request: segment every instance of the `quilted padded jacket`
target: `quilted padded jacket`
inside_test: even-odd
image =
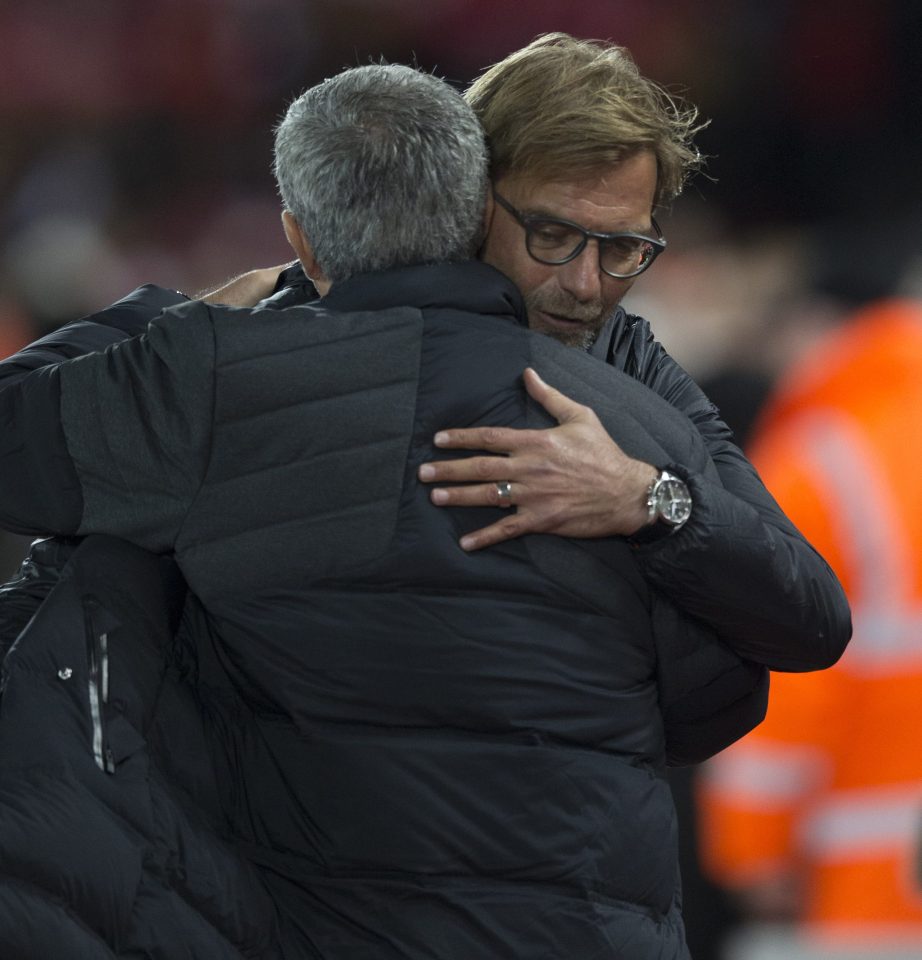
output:
[[[51,712],[12,724],[25,674],[85,707],[68,719],[86,737],[72,804],[82,823],[127,818],[123,799],[145,774],[135,802],[156,813],[133,827],[135,875],[125,867],[126,850],[105,833],[96,836],[101,860],[129,879],[112,891],[105,869],[89,870],[75,898],[47,886],[70,861],[51,844],[55,799],[47,779],[27,795],[35,805],[33,842],[2,859],[21,866],[10,887],[31,887],[116,956],[133,956],[158,928],[152,956],[224,956],[185,934],[202,919],[211,937],[243,956],[684,957],[675,862],[674,816],[663,774],[665,746],[653,618],[657,607],[626,543],[532,537],[474,556],[459,551],[457,537],[490,514],[433,509],[414,476],[436,428],[469,424],[543,425],[547,418],[528,404],[517,379],[526,362],[597,412],[627,452],[720,484],[700,437],[678,413],[635,382],[520,327],[516,292],[488,267],[466,264],[401,271],[342,286],[321,306],[253,314],[192,305],[164,314],[141,339],[30,375],[0,395],[5,421],[3,511],[10,526],[66,534],[116,534],[151,552],[171,552],[198,600],[192,671],[177,668],[175,651],[160,654],[169,711],[132,691],[113,697],[103,681],[126,646],[88,619],[85,664],[29,638],[37,617],[8,656],[2,725],[16,729],[54,721]],[[13,750],[12,809],[19,809],[15,786],[41,770],[41,761]],[[169,745],[183,742],[185,717],[203,764],[175,763]],[[106,624],[110,601],[98,584],[76,598]],[[14,424],[41,429],[24,454]],[[188,908],[196,921],[176,926],[158,919]],[[12,845],[29,831],[2,829]],[[43,608],[72,582],[73,574],[55,588]],[[730,653],[714,640],[711,658]]]

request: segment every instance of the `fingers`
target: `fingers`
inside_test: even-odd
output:
[[[509,491],[508,495],[504,495],[500,488],[500,483],[479,484],[455,487],[441,488],[434,488],[429,495],[432,502],[440,506],[494,506],[504,508],[510,507],[515,505],[522,490],[520,484],[508,483]]]
[[[518,515],[512,514],[497,523],[465,535],[460,539],[459,543],[462,549],[468,552],[479,550],[492,545],[521,536],[526,531]]]
[[[529,435],[536,431],[513,428],[495,427],[476,427],[478,428],[450,429],[438,431],[433,438],[435,446],[446,449],[484,450],[497,453],[511,453],[529,441]]]
[[[585,417],[586,407],[572,400],[559,391],[545,383],[533,368],[529,367],[524,372],[523,377],[526,389],[530,396],[539,403],[561,424]]]
[[[522,484],[510,483],[507,496],[501,489],[501,483],[488,483],[446,488],[436,488],[431,491],[430,498],[435,505],[442,506],[491,506],[504,508],[515,506],[517,497],[522,491]],[[482,549],[500,542],[518,537],[527,532],[525,520],[517,513],[512,513],[501,521],[463,536],[459,542],[461,548],[468,552]]]
[[[441,430],[434,435],[434,446],[444,449],[482,450],[503,454],[512,454],[544,442],[546,431],[503,427],[479,427]],[[539,403],[561,424],[592,416],[592,410],[574,401],[559,391],[545,383],[534,369],[529,367],[523,374],[526,389],[530,396]],[[422,479],[449,479],[442,476]],[[460,479],[476,479],[476,476],[466,476]],[[482,477],[487,478],[488,474],[484,473]]]
[[[509,480],[509,460],[504,456],[487,456],[454,460],[436,461],[423,464],[419,467],[418,476],[422,482],[459,482],[500,481]]]
[[[271,295],[281,272],[286,269],[286,265],[254,269],[242,274],[211,292],[202,292],[196,297],[208,303],[237,307],[253,307],[261,300]]]

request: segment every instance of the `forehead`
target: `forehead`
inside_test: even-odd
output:
[[[651,151],[642,151],[607,170],[568,179],[545,180],[508,174],[500,178],[495,184],[497,191],[525,214],[542,214],[572,220],[592,229],[604,232],[649,227],[656,187],[657,169],[655,157]]]

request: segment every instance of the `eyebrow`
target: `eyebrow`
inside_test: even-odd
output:
[[[654,238],[657,232],[651,221],[648,227],[640,228],[636,227],[626,228],[610,231],[594,231],[579,222],[539,208],[540,209],[521,209],[520,211],[523,216],[534,219],[542,219],[575,224],[590,232],[601,233],[613,236],[621,234],[632,234]]]

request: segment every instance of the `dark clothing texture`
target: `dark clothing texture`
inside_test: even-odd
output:
[[[224,788],[214,780],[200,691],[186,677],[191,659],[179,649],[177,627],[183,594],[175,564],[113,538],[88,537],[73,545],[55,584],[5,661],[0,714],[0,955],[6,960],[112,960],[123,957],[237,959],[242,957],[279,958],[274,907],[257,872],[221,835],[220,800]],[[213,715],[222,701],[213,694],[207,706]]]
[[[784,515],[734,441],[732,433],[701,389],[655,340],[648,321],[618,308],[594,344],[590,354],[641,382],[688,416],[704,439],[721,479],[719,484],[691,474],[686,477],[694,493],[695,511],[680,535],[639,547],[634,555],[650,585],[682,609],[710,625],[738,654],[777,671],[819,670],[835,662],[851,635],[850,612],[840,585],[825,562]],[[188,302],[183,294],[146,284],[112,307],[47,336],[0,365],[0,387],[45,364],[81,354],[142,332],[162,308]],[[299,265],[284,271],[276,293],[263,305],[276,308],[315,300],[316,292]]]
[[[842,588],[828,564],[804,538],[775,502],[707,396],[655,339],[648,321],[619,311],[605,327],[592,353],[643,383],[689,417],[703,437],[720,476],[720,485],[695,476],[688,477],[695,505],[693,516],[680,535],[638,550],[638,561],[648,582],[682,608],[712,626],[740,654],[777,671],[794,672],[824,669],[837,661],[851,636],[851,614]]]
[[[685,414],[699,431],[718,470],[719,482],[681,471],[692,487],[696,509],[680,535],[640,547],[635,556],[649,584],[684,611],[702,620],[742,656],[777,671],[794,672],[826,668],[837,660],[851,636],[850,609],[840,584],[824,560],[783,513],[734,439],[733,433],[704,392],[656,340],[649,322],[618,307],[600,333],[589,354],[639,381]],[[272,302],[282,306],[308,301],[317,295],[298,264],[284,273]],[[562,382],[553,384],[566,392]]]
[[[86,536],[6,660],[0,712],[0,757],[7,800],[0,809],[4,895],[0,892],[0,943],[11,956],[41,956],[53,929],[60,954],[77,957],[500,958],[684,957],[672,803],[664,775],[670,709],[701,721],[707,696],[717,716],[764,686],[764,673],[652,595],[636,561],[653,563],[672,543],[634,549],[621,539],[575,541],[533,535],[468,556],[457,537],[497,516],[497,510],[436,510],[415,478],[437,428],[469,425],[544,426],[550,419],[525,396],[519,377],[526,364],[595,412],[628,454],[685,472],[691,485],[719,503],[721,483],[704,443],[682,414],[632,379],[522,327],[519,295],[499,274],[480,264],[455,264],[370,275],[339,286],[318,306],[238,312],[193,303],[166,311],[143,335],[98,353],[13,378],[0,395],[0,514],[16,530]],[[177,632],[175,568],[143,551],[172,554],[193,594]],[[828,596],[826,610],[843,616],[819,567],[812,583],[790,586]],[[77,832],[65,850],[56,846],[56,812],[64,808]],[[834,656],[835,637],[799,652],[801,665]],[[688,671],[662,678],[665,636]],[[687,682],[706,668],[714,681],[705,692]]]

